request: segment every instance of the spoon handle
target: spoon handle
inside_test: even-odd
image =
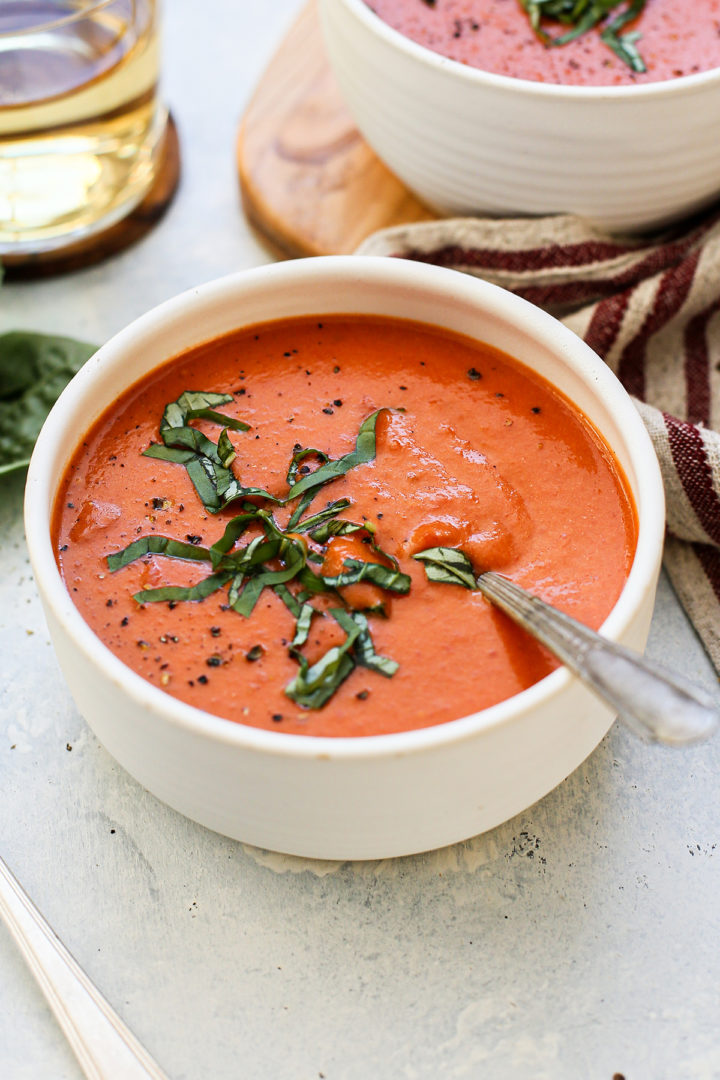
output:
[[[695,686],[679,674],[668,671],[626,648],[606,639],[495,572],[486,572],[478,577],[477,586],[486,598],[501,609],[554,654],[600,697],[617,711],[619,718],[636,734],[648,740],[676,745],[699,741],[711,735],[720,722],[720,707],[710,694]]]
[[[38,982],[85,1075],[92,1080],[167,1080],[166,1076],[120,1019],[57,937],[0,857],[0,914]]]

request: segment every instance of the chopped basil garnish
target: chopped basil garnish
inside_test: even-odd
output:
[[[225,468],[229,468],[232,462],[236,456],[236,452],[228,435],[228,429],[224,428],[219,437],[217,449],[218,455],[220,462]]]
[[[311,626],[312,617],[320,613],[313,606],[306,601],[300,606],[296,616],[296,626],[295,635],[291,644],[292,649],[300,648],[307,640]]]
[[[162,445],[152,443],[143,453],[144,456],[181,464],[187,464],[194,459],[195,455],[192,451],[176,449]]]
[[[230,519],[226,527],[223,536],[210,547],[210,554],[213,566],[218,566],[224,557],[233,547],[239,538],[247,529],[250,524],[259,520],[259,512],[256,508]]]
[[[293,595],[286,585],[282,584],[276,584],[273,588],[277,596],[280,597],[296,620],[299,618],[302,608],[302,602]]]
[[[134,594],[134,599],[141,604],[158,602],[201,601],[225,585],[231,575],[227,573],[219,573],[206,577],[193,587],[166,586],[155,589],[142,591]]]
[[[331,648],[321,659],[311,666],[302,654],[296,653],[301,672],[285,687],[285,693],[300,706],[309,709],[319,709],[331,698],[339,687],[352,672],[356,666],[347,653],[349,638],[344,645]]]
[[[292,485],[285,501],[290,501],[310,490],[325,484],[344,475],[354,467],[374,460],[376,452],[376,424],[380,413],[388,410],[380,409],[369,416],[362,424],[359,430],[354,451],[336,460],[329,460],[317,469]]]
[[[202,392],[185,391],[176,401],[168,404],[165,409],[160,427],[161,437],[166,429],[185,427],[190,419],[203,419],[212,421],[235,430],[246,431],[251,426],[242,421],[231,418],[212,409],[211,406],[226,404],[233,401],[233,395]]]
[[[594,28],[608,18],[600,33],[601,40],[635,72],[644,72],[646,67],[635,44],[640,36],[639,31],[622,35],[618,32],[627,24],[640,15],[645,6],[646,0],[629,0],[624,9],[613,18],[608,17],[618,8],[623,7],[624,0],[519,0],[527,14],[533,29],[542,42],[548,46],[561,46],[576,39]],[[554,37],[547,33],[542,24],[542,19],[550,19],[571,26],[568,31]]]
[[[217,465],[222,464],[218,450],[218,446],[196,429],[188,426],[165,428],[162,432],[165,436],[165,445],[180,449],[189,451],[194,455],[208,458]]]
[[[311,601],[316,595],[329,594],[343,604],[338,588],[366,581],[388,592],[404,595],[410,590],[410,577],[400,572],[396,559],[380,550],[374,543],[375,526],[371,523],[360,524],[338,516],[352,504],[346,497],[331,501],[322,509],[304,516],[323,487],[375,458],[378,409],[361,424],[353,451],[334,461],[317,448],[294,447],[286,479],[289,489],[283,498],[273,496],[263,489],[243,486],[229,467],[237,454],[227,431],[247,431],[248,425],[217,412],[214,407],[233,401],[229,395],[186,392],[165,408],[159,431],[164,444],[151,444],[144,455],[184,466],[206,510],[214,514],[242,498],[242,512],[228,520],[222,536],[209,548],[156,535],[142,537],[106,559],[112,573],[148,554],[209,563],[210,574],[192,587],[168,585],[134,594],[139,603],[199,601],[227,585],[228,607],[249,618],[266,588],[273,590],[295,618],[295,631],[288,651],[299,663],[299,672],[284,691],[302,708],[320,709],[358,665],[388,677],[395,674],[398,662],[376,654],[366,614],[344,608],[331,608],[329,612],[346,634],[344,644],[332,647],[312,666],[300,650],[307,642],[313,619],[326,617]],[[332,576],[314,572],[307,562],[324,563],[323,550],[334,537],[363,532],[362,541],[385,560],[381,563],[346,557],[340,574]],[[297,502],[284,529],[280,527],[269,508],[252,503],[253,498],[282,507]],[[217,444],[188,423],[197,418],[223,425]],[[314,470],[304,463],[312,459],[321,462]],[[385,614],[381,602],[370,611]],[[248,543],[241,542],[250,529],[254,533]]]
[[[331,537],[348,535],[368,528],[366,525],[361,524],[345,519],[333,519],[308,528],[313,540],[322,544],[326,543]]]
[[[328,502],[322,510],[303,516],[321,488],[359,465],[374,460],[376,449],[375,428],[380,409],[367,418],[359,429],[355,451],[333,461],[319,449],[295,447],[287,475],[289,490],[283,498],[274,498],[262,489],[242,487],[228,467],[236,453],[228,436],[229,421],[210,407],[231,400],[227,395],[185,394],[166,407],[160,431],[167,445],[148,448],[146,455],[184,464],[206,508],[215,512],[238,498],[253,495],[281,507],[298,500],[285,528],[281,528],[270,509],[245,500],[241,512],[228,521],[222,536],[209,548],[156,535],[142,537],[106,559],[112,573],[148,554],[209,563],[211,573],[190,588],[170,585],[134,594],[138,603],[199,601],[228,585],[228,606],[246,618],[250,617],[266,587],[286,605],[296,624],[289,650],[300,669],[284,691],[300,708],[321,709],[357,666],[391,678],[399,668],[397,662],[376,652],[367,614],[385,614],[382,601],[365,613],[348,608],[339,589],[364,582],[401,596],[409,593],[411,578],[400,571],[396,558],[383,552],[375,543],[375,524],[360,523],[338,516],[352,505],[347,497]],[[423,562],[428,580],[473,589],[477,588],[471,562],[461,550],[436,546],[413,556]],[[334,538],[356,534],[383,562],[346,557],[338,575],[317,574],[307,562],[324,562],[322,551]],[[344,643],[330,647],[312,666],[300,650],[308,642],[313,618],[322,618],[330,614],[345,634]],[[187,425],[187,420],[200,417],[224,424],[217,445]],[[319,594],[330,594],[343,606],[320,611],[311,601]],[[321,465],[296,480],[306,457],[320,459]],[[250,528],[254,532],[248,543],[240,543]]]
[[[323,510],[296,523],[293,527],[295,532],[304,533],[311,532],[324,523],[334,518],[339,514],[341,510],[345,509],[351,505],[349,499],[340,499],[332,503]],[[312,537],[316,539],[314,532]]]
[[[367,618],[363,614],[342,609],[330,609],[329,613],[338,623],[346,635],[344,643],[331,648],[311,667],[304,656],[296,651],[297,644],[306,640],[313,608],[292,644],[291,650],[300,663],[300,673],[286,686],[285,693],[303,708],[321,708],[357,666],[365,667],[389,678],[395,674],[399,665],[391,659],[378,655],[375,651]]]
[[[329,456],[324,452],[314,448],[302,448],[295,451],[288,469],[286,479],[288,485],[292,485],[295,481],[297,473],[306,457],[316,457],[324,464],[329,460]],[[309,466],[304,468],[309,470]]]
[[[263,489],[243,486],[229,467],[236,455],[227,433],[228,428],[240,431],[250,430],[248,424],[219,413],[209,406],[228,403],[234,399],[229,395],[186,391],[175,401],[166,406],[160,426],[160,435],[164,445],[151,444],[143,453],[148,456],[184,465],[200,499],[207,510],[214,514],[239,499],[256,497],[283,505],[303,496],[288,525],[289,530],[295,527],[321,487],[344,475],[358,465],[373,461],[376,451],[375,427],[381,408],[364,421],[359,430],[354,451],[336,460],[330,460],[325,452],[312,448],[301,448],[294,451],[287,473],[288,492],[281,500]],[[224,425],[218,444],[187,424],[192,419],[203,419]],[[306,457],[318,458],[322,464],[296,481],[296,477]]]
[[[353,654],[357,664],[378,672],[387,677],[392,677],[398,669],[399,665],[396,661],[378,655],[375,650],[368,621],[365,615],[360,612],[350,612],[340,609],[330,611],[333,616],[346,633],[350,633],[352,625],[356,626],[359,632],[353,643]]]
[[[299,596],[307,597],[332,591],[332,587],[327,585],[321,576],[316,573],[307,565],[298,572],[297,579],[298,583],[302,586],[302,591]]]
[[[618,36],[609,26],[600,35],[603,42],[624,62],[635,71],[639,73],[646,71],[646,67],[637,47],[636,43],[642,35],[637,31]]]
[[[152,444],[143,452],[146,456],[184,465],[201,501],[207,510],[214,514],[230,503],[246,496],[257,496],[271,501],[274,497],[264,490],[242,487],[229,467],[236,454],[228,435],[228,430],[247,431],[251,425],[216,411],[212,406],[226,404],[233,401],[232,395],[203,392],[185,391],[177,400],[166,405],[160,425],[160,436],[164,445]],[[210,421],[223,427],[217,444],[196,429],[189,426],[189,421],[199,419]]]
[[[210,561],[210,551],[200,546],[178,541],[168,537],[153,534],[137,539],[121,551],[107,556],[108,567],[111,572],[115,572],[147,554],[161,554],[173,558],[197,561]]]
[[[234,596],[231,589],[229,596],[232,608],[239,614],[249,617],[258,601],[265,585],[261,576],[249,578],[245,583],[240,593]],[[243,576],[239,574],[239,579],[243,580]]]
[[[357,584],[364,581],[378,586],[389,591],[404,595],[409,592],[411,581],[409,576],[398,571],[378,563],[372,563],[350,558],[344,560],[342,572],[335,576],[323,576],[324,583],[333,588],[340,588],[345,586]]]
[[[316,709],[322,707],[330,698],[355,668],[355,663],[349,653],[360,632],[360,628],[353,622],[352,627],[346,631],[346,639],[342,645],[332,647],[311,667],[306,658],[299,652],[292,650],[300,665],[300,673],[285,687],[285,693],[301,707]]]
[[[426,574],[430,581],[447,584],[460,585],[471,590],[476,589],[476,580],[470,561],[464,553],[457,549],[441,547],[436,547],[414,554],[413,559],[424,561]]]

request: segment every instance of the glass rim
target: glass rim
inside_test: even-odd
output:
[[[45,21],[32,26],[14,30],[0,30],[0,39],[7,37],[29,36],[65,26],[70,25],[87,17],[91,14],[108,7],[119,0],[89,0],[83,7],[67,15]],[[135,0],[131,0],[133,7],[135,6]]]

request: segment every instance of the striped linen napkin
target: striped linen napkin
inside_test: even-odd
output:
[[[371,235],[358,250],[358,254],[394,256],[449,267],[498,284],[555,314],[604,358],[632,396],[652,438],[659,459],[665,487],[668,518],[664,565],[677,594],[720,673],[720,305],[720,210],[658,236],[613,237],[570,215],[531,219],[451,219],[394,227]]]

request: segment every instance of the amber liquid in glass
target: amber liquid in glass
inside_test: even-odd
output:
[[[49,251],[104,228],[126,215],[143,197],[154,179],[167,116],[157,97],[159,66],[158,16],[155,0],[105,0],[89,4],[80,0],[2,0],[0,7],[0,255]]]

